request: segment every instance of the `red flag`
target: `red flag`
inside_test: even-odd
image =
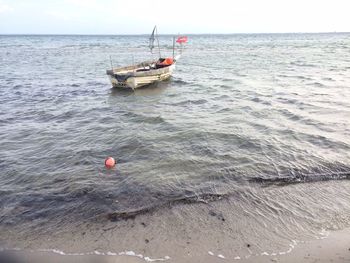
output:
[[[178,37],[179,38],[175,41],[178,43],[183,44],[181,43],[186,43],[188,39],[187,36],[182,36]]]

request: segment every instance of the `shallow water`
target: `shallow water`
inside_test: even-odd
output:
[[[275,211],[281,227],[289,228],[299,216],[306,222],[319,222],[316,229],[344,227],[350,224],[349,190],[336,184],[327,184],[325,189],[313,190],[317,200],[328,200],[320,203],[310,202],[310,196],[303,190],[298,197],[299,206],[295,205],[295,187],[285,187],[291,184],[306,185],[321,181],[348,180],[350,175],[350,34],[264,34],[260,35],[202,35],[192,36],[171,80],[135,92],[112,90],[104,71],[110,67],[110,54],[115,67],[148,59],[146,36],[0,36],[0,208],[0,231],[15,229],[23,234],[8,234],[7,239],[16,241],[33,235],[38,237],[49,228],[63,229],[76,222],[94,223],[104,218],[114,221],[135,217],[179,204],[210,203],[228,198],[249,205],[250,210],[267,208]],[[263,189],[282,187],[284,211],[291,211],[287,220],[282,220],[282,214],[271,205],[274,196]],[[111,171],[104,170],[103,164],[105,156],[114,156],[117,160],[117,168]],[[171,46],[171,37],[161,36],[161,44]],[[262,213],[253,214],[265,223],[270,220]],[[309,225],[298,226],[304,231],[313,231]],[[299,211],[303,203],[313,207]],[[306,210],[313,210],[312,219],[306,215]],[[329,217],[326,210],[333,211],[336,216]],[[163,54],[171,54],[171,50],[162,50]]]

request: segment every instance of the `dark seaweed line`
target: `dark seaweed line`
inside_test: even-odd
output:
[[[167,207],[172,207],[179,204],[189,204],[196,203],[200,202],[208,204],[210,202],[221,200],[229,196],[226,194],[219,194],[205,193],[205,194],[189,196],[181,197],[177,199],[167,201],[159,205],[155,204],[148,207],[144,207],[136,209],[129,211],[118,211],[107,214],[107,218],[112,221],[116,221],[123,220],[133,219],[137,216],[143,214],[156,211],[156,210]]]
[[[203,203],[209,204],[208,203],[221,200],[225,198],[228,198],[234,194],[232,193],[217,194],[209,193],[204,193],[204,194],[181,197],[173,200],[169,200],[164,202],[165,203],[151,205],[151,206],[141,208],[128,211],[117,211],[107,214],[107,218],[112,221],[118,221],[123,220],[134,219],[139,215],[148,213],[153,212],[162,208],[170,208],[176,205],[182,204]],[[322,181],[341,180],[350,180],[350,171],[348,172],[331,173],[317,174],[302,174],[292,177],[283,177],[270,179],[266,178],[254,178],[248,179],[248,182],[261,184],[264,187],[277,186],[281,186],[281,187],[293,184],[306,183],[313,183]]]
[[[300,174],[293,177],[289,177],[267,178],[261,178],[263,177],[252,178],[248,179],[249,182],[262,184],[262,186],[266,186],[264,187],[275,185],[279,186],[283,186],[292,184],[309,183],[324,181],[339,180],[349,180],[350,178],[350,171],[346,172],[331,173],[317,174]]]

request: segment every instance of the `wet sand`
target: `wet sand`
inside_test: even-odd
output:
[[[168,206],[125,220],[110,221],[107,215],[91,220],[68,222],[66,218],[58,218],[57,222],[52,222],[52,228],[43,227],[38,233],[19,225],[18,231],[14,232],[8,228],[1,229],[1,248],[21,248],[16,254],[25,254],[27,262],[47,262],[47,257],[52,262],[152,262],[157,260],[171,262],[234,262],[331,262],[350,262],[350,229],[348,228],[347,217],[339,218],[339,211],[348,203],[350,182],[344,181],[332,181],[315,183],[262,188],[254,191],[247,191],[241,188],[232,196],[208,203],[203,202]],[[317,216],[316,205],[321,201],[330,208],[324,211],[329,219],[325,221]],[[327,191],[330,187],[339,189],[337,196]],[[61,227],[58,223],[65,223]]]
[[[319,240],[314,240],[301,244],[295,248],[295,251],[287,256],[279,256],[271,259],[272,261],[276,259],[276,262],[284,262],[288,263],[297,262],[320,262],[318,263],[327,262],[350,262],[350,229],[348,228],[343,230],[332,232],[327,238]]]
[[[221,258],[216,255],[204,254],[194,257],[190,254],[180,256],[176,259],[172,258],[163,261],[166,262],[207,262],[239,262],[243,263],[260,262],[283,262],[287,263],[302,262],[309,263],[313,262],[321,263],[332,262],[337,263],[350,262],[350,227],[342,230],[332,232],[326,237],[322,239],[316,239],[301,243],[294,248],[292,252],[282,255],[268,255],[252,256],[248,258],[237,259],[227,258]],[[157,259],[151,259],[146,257],[140,258],[129,252],[132,255],[109,256],[98,255],[84,256],[75,256],[59,255],[55,253],[47,252],[34,253],[16,252],[15,254],[11,254],[12,261],[8,258],[0,258],[1,262],[13,263],[32,262],[47,262],[56,263],[60,262],[73,263],[87,263],[91,262],[98,263],[117,263],[122,262],[129,263],[152,262]],[[172,249],[177,250],[177,248]]]

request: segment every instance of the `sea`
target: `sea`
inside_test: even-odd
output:
[[[188,35],[188,44],[176,47],[176,54],[181,54],[171,79],[135,91],[113,89],[105,70],[155,58],[172,56],[172,35],[159,36],[160,49],[148,50],[148,35],[127,36],[111,35],[0,35],[0,250],[18,250],[73,255],[135,256],[145,260],[172,260],[176,262],[195,262],[199,257],[237,259],[290,253],[294,247],[307,240],[327,238],[329,231],[350,227],[350,33],[329,33],[311,34],[284,34]],[[103,164],[107,156],[114,157],[117,163],[113,169],[106,169]]]

